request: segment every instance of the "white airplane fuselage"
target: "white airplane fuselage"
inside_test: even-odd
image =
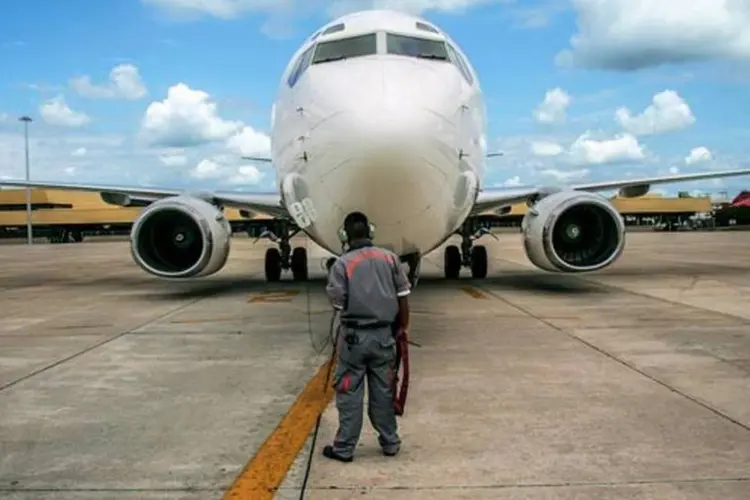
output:
[[[486,153],[485,105],[476,74],[459,47],[440,30],[420,18],[389,11],[364,11],[334,20],[305,42],[293,56],[283,75],[272,113],[272,157],[283,202],[296,222],[317,244],[338,255],[342,249],[339,233],[344,217],[353,210],[365,213],[376,228],[375,243],[400,254],[427,253],[446,241],[468,216],[482,180]]]

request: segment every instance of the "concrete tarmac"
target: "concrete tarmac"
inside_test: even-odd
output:
[[[413,339],[423,347],[411,349],[413,376],[405,415],[400,420],[403,448],[398,458],[381,457],[374,433],[367,422],[353,464],[334,463],[320,455],[322,446],[330,442],[337,427],[337,411],[332,404],[324,415],[306,498],[313,499],[592,499],[750,499],[750,311],[750,233],[639,233],[629,234],[625,255],[611,269],[583,276],[553,275],[534,270],[524,255],[519,235],[499,234],[499,242],[484,238],[493,260],[489,279],[450,284],[439,278],[442,253],[430,255],[426,274],[413,297]],[[305,455],[293,468],[278,498],[297,499]]]
[[[750,499],[750,245],[750,232],[699,233],[631,233],[624,257],[609,270],[580,276],[552,275],[536,270],[526,261],[518,233],[482,238],[493,260],[488,280],[441,280],[442,251],[429,256],[412,302],[413,339],[422,346],[412,348],[412,379],[406,413],[400,420],[404,448],[397,458],[382,457],[367,421],[353,464],[331,462],[319,455],[336,431],[336,408],[332,403],[322,417],[306,499],[484,499]],[[330,308],[323,293],[322,250],[311,250],[311,282],[268,285],[262,279],[263,244],[237,238],[227,267],[216,276],[180,284],[152,279],[134,265],[124,242],[69,245],[3,246],[0,263],[0,499],[221,499],[234,483],[233,498],[267,498],[238,488],[287,474],[275,498],[298,498],[310,445],[311,419],[299,397],[329,352],[317,353],[328,333]],[[299,456],[284,443],[306,441]]]
[[[237,239],[227,268],[216,276],[184,283],[171,283],[149,277],[132,263],[126,242],[3,247],[0,261],[0,499],[219,499],[261,444],[267,439],[324,359],[312,348],[328,336],[330,307],[321,292],[323,280],[311,281],[308,287],[287,282],[270,286],[262,279],[263,251],[246,239]]]

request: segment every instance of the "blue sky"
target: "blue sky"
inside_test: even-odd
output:
[[[274,176],[268,167],[240,162],[240,154],[262,154],[268,147],[269,115],[281,72],[302,40],[331,18],[351,10],[375,7],[393,7],[421,14],[451,34],[476,67],[488,104],[490,149],[504,151],[506,156],[489,161],[487,185],[554,184],[647,175],[747,167],[750,150],[750,7],[714,0],[691,0],[692,9],[678,8],[674,0],[501,0],[414,0],[390,1],[338,0],[123,0],[89,1],[26,0],[6,4],[0,25],[0,176],[23,177],[23,138],[18,116],[26,113],[36,120],[31,124],[33,175],[35,179],[138,184],[244,186],[268,191]],[[750,188],[750,178],[666,185],[665,191],[696,190],[712,194]]]

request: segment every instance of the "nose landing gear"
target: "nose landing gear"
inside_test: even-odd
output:
[[[416,286],[419,279],[421,267],[421,256],[417,253],[409,254],[402,259],[407,263],[409,270],[407,275],[410,285],[412,289]]]
[[[446,279],[459,279],[461,267],[470,267],[472,278],[481,279],[487,277],[488,267],[488,255],[486,247],[482,245],[474,245],[474,242],[485,235],[490,235],[497,239],[489,230],[482,226],[479,227],[475,230],[469,220],[463,224],[461,229],[456,233],[462,237],[461,247],[460,251],[457,245],[450,245],[445,248],[444,255],[444,274]]]
[[[291,269],[294,281],[306,281],[308,278],[308,259],[306,247],[297,247],[292,250],[290,243],[290,239],[300,231],[300,229],[290,230],[287,222],[283,221],[278,221],[275,228],[276,233],[267,229],[261,233],[258,239],[262,238],[266,238],[279,244],[279,248],[268,248],[265,255],[265,274],[267,282],[276,282],[281,280],[282,271]],[[282,236],[277,236],[277,233]]]

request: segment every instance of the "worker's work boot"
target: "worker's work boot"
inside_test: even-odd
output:
[[[400,446],[396,445],[398,446],[388,446],[382,447],[382,451],[385,456],[392,457],[397,455],[398,454],[400,450]]]
[[[332,445],[326,445],[323,450],[323,455],[330,459],[337,460],[343,462],[352,462],[353,458],[352,456],[347,457],[339,454],[334,451]]]

